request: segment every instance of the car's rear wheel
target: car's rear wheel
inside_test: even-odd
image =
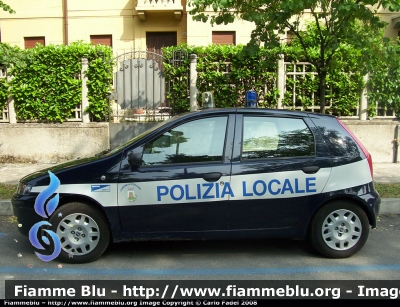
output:
[[[77,202],[73,202],[64,205],[57,209],[48,221],[52,224],[51,229],[56,233],[60,240],[61,246],[61,251],[58,258],[66,262],[75,263],[84,263],[93,261],[99,258],[108,247],[110,240],[110,230],[105,216],[93,206],[86,204]]]
[[[367,240],[369,233],[369,223],[368,218],[364,210],[352,202],[346,201],[334,201],[323,206],[315,215],[311,222],[309,235],[312,246],[320,253],[325,256],[332,258],[346,258],[351,256],[358,252],[364,245]]]

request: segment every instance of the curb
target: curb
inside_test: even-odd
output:
[[[380,212],[380,214],[400,214],[400,198],[384,198],[386,199],[381,199]],[[0,216],[12,216],[13,214],[11,202],[11,200],[0,200]]]
[[[11,200],[7,199],[9,200],[0,200],[0,217],[1,215],[8,216],[13,215],[12,209]]]
[[[400,214],[400,198],[384,198],[386,199],[381,199],[380,212],[380,214]]]

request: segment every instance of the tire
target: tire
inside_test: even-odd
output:
[[[323,206],[316,214],[312,220],[310,226],[309,237],[311,245],[316,251],[325,256],[331,258],[347,258],[355,254],[363,247],[367,240],[369,233],[369,221],[367,216],[363,209],[351,202],[347,201],[334,201]]]
[[[110,241],[110,229],[106,217],[93,206],[87,204],[76,202],[64,204],[54,212],[49,221],[51,225],[51,230],[55,232],[60,239],[61,245],[61,251],[58,257],[62,261],[70,263],[86,263],[91,262],[97,259],[104,253],[108,246]]]

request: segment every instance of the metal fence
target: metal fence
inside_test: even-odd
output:
[[[291,97],[291,104],[283,104],[282,101],[278,104],[278,108],[300,110],[314,112],[318,112],[321,110],[316,98],[317,91],[308,93],[308,98],[311,104],[305,107],[299,102],[298,97],[299,93],[296,87],[296,79],[305,77],[312,78],[317,78],[317,73],[312,70],[312,65],[307,62],[289,63],[291,62],[284,62],[280,65],[284,69],[278,69],[277,76],[277,80],[279,80],[281,74],[284,81],[280,89],[283,94],[281,97],[287,96]],[[342,118],[366,120],[368,115],[367,113],[368,105],[367,92],[365,88],[356,102],[354,102],[354,106],[350,111],[352,115],[340,116]],[[377,103],[376,106],[376,116],[373,118],[380,119],[392,119],[396,118],[396,114],[394,110],[385,107]],[[325,108],[328,113],[333,104],[333,99],[330,97],[326,102]],[[331,85],[327,92],[329,98],[334,91],[333,85]],[[287,84],[290,79],[294,85],[292,88],[288,88]],[[364,83],[368,82],[368,76],[364,76]]]
[[[9,105],[10,104],[6,103],[5,107],[0,114],[0,123],[9,123]],[[6,67],[2,66],[4,67],[0,67],[0,82],[7,82],[7,71]]]
[[[319,113],[321,108],[318,102],[318,74],[312,69],[312,65],[307,62],[300,62],[294,63],[288,62],[284,62],[284,71],[278,71],[278,76],[280,73],[284,74],[283,80],[284,80],[283,96],[286,103],[282,103],[282,109],[290,109],[302,111],[315,112]],[[339,117],[360,119],[361,109],[360,111],[361,105],[362,96],[360,95],[359,99],[355,101],[352,109],[348,110],[352,115],[341,116]],[[334,103],[332,97],[335,90],[332,83],[327,90],[326,95],[328,98],[325,102],[325,112],[329,113],[332,108]],[[297,87],[298,83],[304,83],[308,82],[314,85],[314,88],[310,89],[305,89],[302,87]],[[309,101],[305,106],[302,101]],[[287,86],[289,82],[291,86]],[[289,97],[289,99],[285,99],[285,98]]]
[[[142,122],[163,120],[168,119],[173,111],[173,106],[167,97],[167,93],[170,87],[174,87],[165,78],[163,64],[165,60],[162,55],[157,55],[153,52],[132,51],[129,55],[125,54],[116,58],[117,65],[114,77],[114,86],[115,92],[111,95],[112,109],[111,117],[113,122],[128,121],[137,121]],[[275,85],[281,94],[277,102],[277,109],[286,109],[303,110],[313,112],[320,112],[320,107],[316,99],[317,91],[310,91],[307,98],[311,103],[304,107],[298,100],[299,92],[295,82],[300,78],[316,78],[317,73],[312,70],[312,64],[305,62],[292,63],[286,62],[282,58],[278,62],[278,68],[275,79]],[[89,122],[88,116],[83,112],[88,104],[86,80],[85,73],[88,67],[87,59],[82,59],[82,69],[80,77],[82,81],[82,103],[71,112],[71,118],[67,121],[76,121]],[[346,118],[366,120],[368,116],[368,101],[365,89],[355,103],[351,116],[340,116]],[[188,75],[181,82],[186,82],[188,91],[181,94],[190,101],[191,106],[198,102],[190,100],[196,99],[196,95],[189,94],[197,91],[192,80],[197,80],[196,65],[190,64],[191,72],[187,66]],[[0,123],[17,123],[13,102],[11,97],[0,115]],[[395,119],[397,114],[393,111],[377,104],[375,118],[382,119]],[[187,54],[177,52],[169,63],[175,66],[182,66],[187,58]],[[231,70],[231,63],[224,61],[223,66],[218,68],[225,74],[229,74]],[[7,71],[4,67],[0,69],[0,79],[8,78]],[[325,108],[328,112],[333,104],[331,99],[327,99]],[[125,94],[137,91],[135,95],[131,96]],[[136,84],[137,88],[133,90],[131,86]],[[154,91],[158,86],[159,90],[154,95]],[[272,88],[264,88],[265,92]],[[285,100],[285,96],[291,98]],[[327,92],[334,90],[330,88]],[[368,81],[365,77],[364,82]]]

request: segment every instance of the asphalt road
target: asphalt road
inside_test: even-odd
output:
[[[56,260],[44,262],[37,258],[27,237],[20,235],[16,229],[16,224],[9,221],[10,217],[0,215],[0,299],[5,298],[4,281],[9,280],[205,280],[326,280],[330,281],[351,280],[400,280],[400,215],[380,215],[377,229],[370,231],[369,239],[363,249],[351,258],[343,259],[327,259],[313,253],[303,241],[285,240],[245,240],[148,242],[112,244],[100,259],[91,263],[78,265],[63,263]]]

